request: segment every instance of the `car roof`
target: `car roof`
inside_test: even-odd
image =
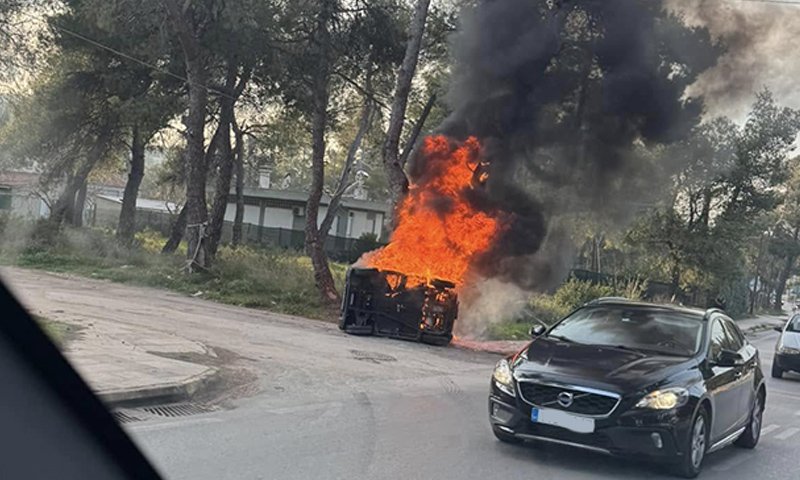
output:
[[[696,315],[700,317],[705,318],[713,312],[725,313],[722,310],[714,308],[706,310],[678,305],[670,304],[654,303],[638,300],[633,300],[622,297],[601,297],[586,303],[584,306],[596,306],[603,305],[629,307],[650,308],[656,308],[670,310],[686,314]]]

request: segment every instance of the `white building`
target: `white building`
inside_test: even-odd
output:
[[[270,228],[304,231],[306,218],[305,210],[308,194],[303,192],[262,188],[246,188],[244,190],[244,202],[245,206],[243,223]],[[331,227],[329,235],[346,238],[356,239],[367,233],[376,235],[379,240],[384,233],[385,222],[388,217],[390,207],[386,203],[343,197],[337,214]],[[224,220],[233,222],[236,210],[235,192],[231,192]],[[330,198],[324,194],[319,211],[317,223],[321,223],[326,214]]]

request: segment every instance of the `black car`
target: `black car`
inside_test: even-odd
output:
[[[539,324],[531,328],[532,342],[518,353],[501,360],[496,366],[491,383],[489,412],[492,429],[499,440],[510,443],[534,440],[563,444],[609,454],[622,455],[672,463],[677,474],[689,478],[697,477],[706,454],[732,443],[747,448],[754,448],[759,441],[766,391],[757,349],[749,343],[734,322],[720,309],[699,310],[614,299],[593,300],[548,329]]]

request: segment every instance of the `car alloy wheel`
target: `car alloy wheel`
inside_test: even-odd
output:
[[[759,441],[763,422],[763,414],[765,407],[765,398],[763,392],[761,392],[756,396],[750,416],[750,420],[745,430],[735,442],[737,446],[750,449],[755,448]]]
[[[755,403],[754,410],[752,414],[751,425],[752,436],[755,441],[759,439],[761,431],[761,427],[763,412],[763,407],[762,403],[763,401],[761,395],[757,395]]]
[[[696,419],[692,430],[691,447],[691,461],[695,469],[699,469],[704,457],[706,449],[706,426],[705,417],[702,415],[698,415]]]

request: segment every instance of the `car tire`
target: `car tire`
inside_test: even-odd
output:
[[[735,445],[744,448],[753,449],[759,442],[763,421],[763,414],[765,406],[764,395],[761,390],[757,396],[752,409],[747,427],[740,437],[734,442]]]
[[[701,407],[697,412],[692,420],[689,432],[684,441],[682,450],[684,453],[675,467],[675,473],[682,478],[694,478],[699,475],[708,446],[709,431],[710,425],[708,420],[709,416],[707,410]]]
[[[772,367],[771,370],[771,376],[774,378],[778,378],[778,379],[782,378],[783,372],[783,370],[773,361]]]
[[[523,439],[518,438],[511,434],[504,431],[493,425],[492,426],[492,430],[496,438],[502,442],[510,444],[519,444],[523,442]]]

